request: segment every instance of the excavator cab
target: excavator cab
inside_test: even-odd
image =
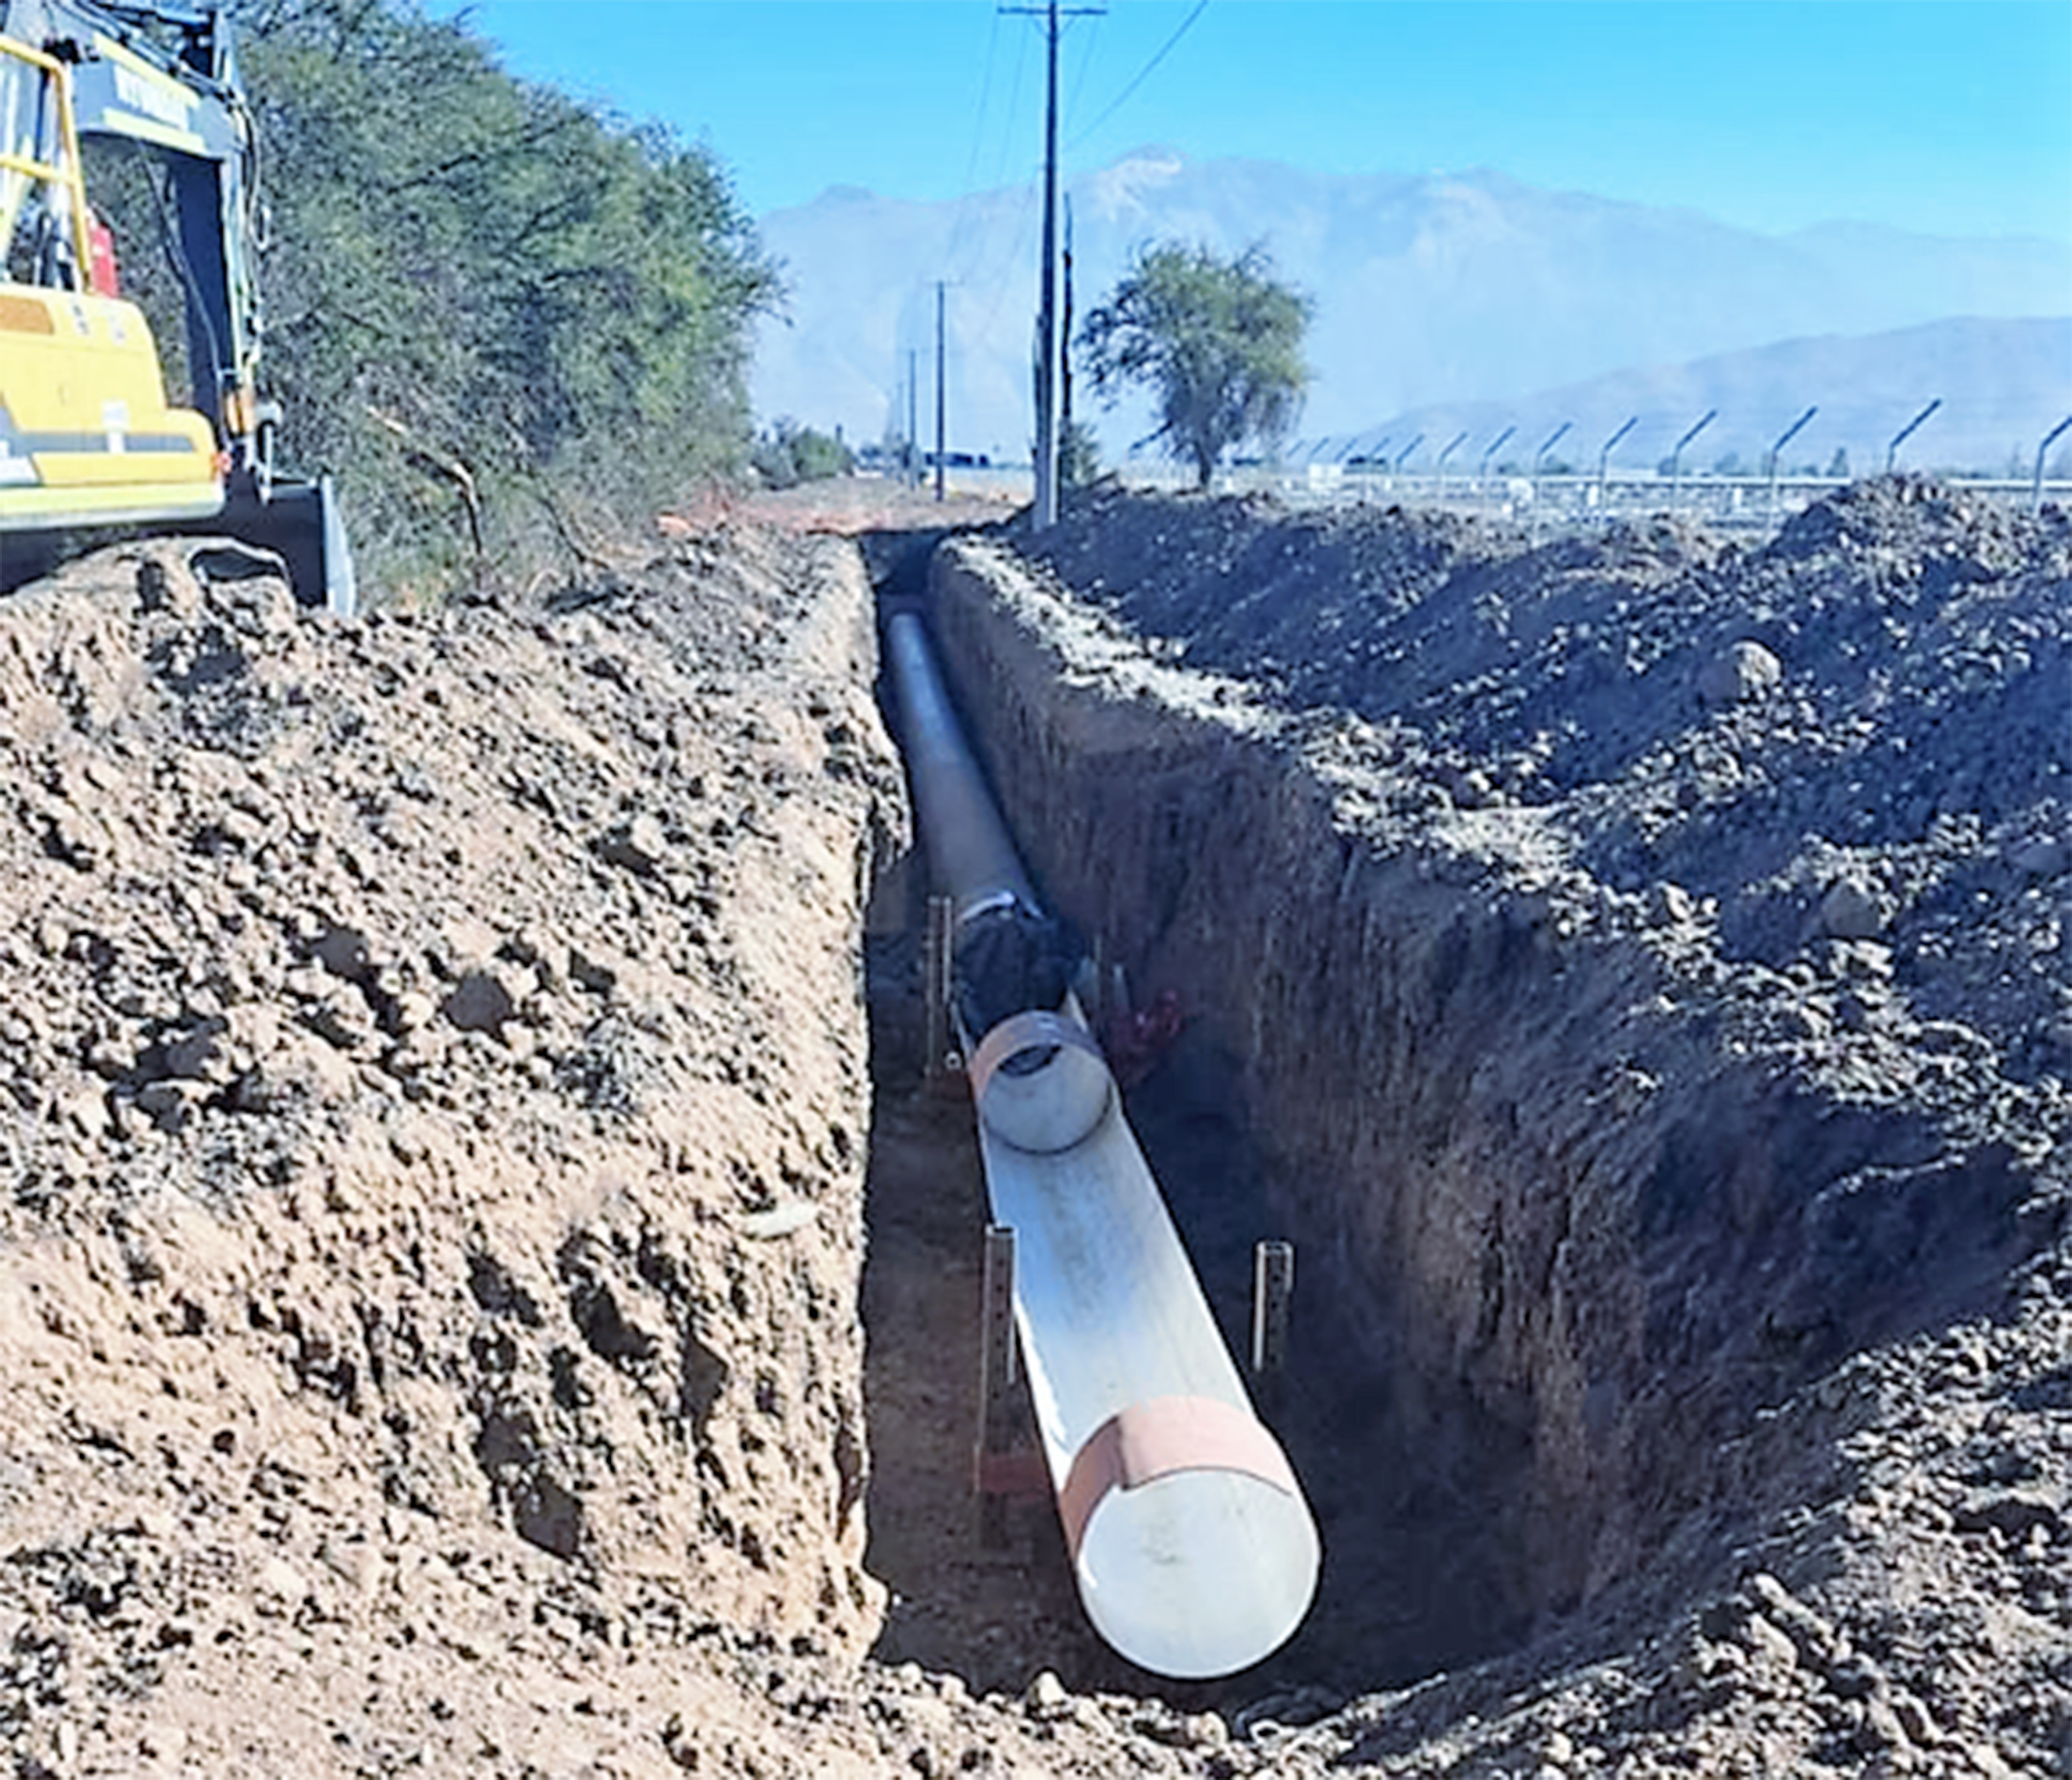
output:
[[[164,15],[179,31],[184,55],[173,57],[132,27],[133,8],[117,14],[77,0],[0,0],[0,585],[12,585],[46,562],[60,534],[117,525],[221,533],[279,553],[301,601],[350,613],[355,601],[351,557],[328,477],[304,481],[278,475],[272,459],[277,412],[257,396],[259,310],[252,266],[252,130],[218,10]],[[113,292],[113,255],[98,250],[78,139],[96,132],[141,143],[163,154],[175,204],[171,245],[185,292],[192,406],[169,404],[158,348],[141,309]]]

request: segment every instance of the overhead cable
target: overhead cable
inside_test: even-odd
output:
[[[1077,148],[1120,109],[1178,43],[1206,9],[1209,0],[1199,0],[1178,27],[1101,114],[1075,136],[1067,147]]]

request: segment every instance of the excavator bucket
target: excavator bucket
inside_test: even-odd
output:
[[[358,605],[355,572],[336,492],[329,475],[310,482],[275,481],[266,500],[233,494],[218,522],[203,528],[277,553],[282,558],[298,602],[350,617]]]

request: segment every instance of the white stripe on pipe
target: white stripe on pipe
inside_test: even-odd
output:
[[[1151,1174],[1100,1066],[1098,1115],[1076,1143],[1067,1133],[1086,1119],[1085,1051],[1061,1043],[1039,1068],[1020,1076],[995,1071],[982,1085],[978,1132],[994,1221],[1017,1231],[1016,1312],[1041,1445],[1062,1511],[1079,1531],[1073,1556],[1079,1590],[1096,1629],[1121,1655],[1153,1673],[1192,1679],[1231,1674],[1264,1659],[1294,1633],[1313,1599],[1321,1554],[1316,1526],[1284,1454],[1255,1415]],[[1012,1083],[1019,1090],[1017,1137],[999,1130],[992,1103]],[[1008,1054],[1029,1054],[1033,1041],[1025,1035],[1005,1045]]]

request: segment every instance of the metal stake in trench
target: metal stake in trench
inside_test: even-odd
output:
[[[1016,1237],[1013,1228],[991,1224],[985,1233],[982,1279],[979,1427],[974,1460],[974,1487],[979,1499],[979,1540],[985,1549],[999,1550],[1008,1543],[1006,1507],[1010,1497],[1045,1494],[1049,1484],[1039,1455],[1020,1441],[1013,1397],[1018,1368],[1013,1314]]]
[[[1294,1247],[1290,1241],[1264,1239],[1255,1244],[1254,1253],[1251,1355],[1251,1366],[1257,1394],[1278,1402],[1285,1382],[1294,1276]]]
[[[958,1064],[951,1039],[950,1006],[952,980],[954,905],[950,897],[931,896],[928,901],[924,944],[925,1051],[924,1080],[932,1086],[957,1072]]]

